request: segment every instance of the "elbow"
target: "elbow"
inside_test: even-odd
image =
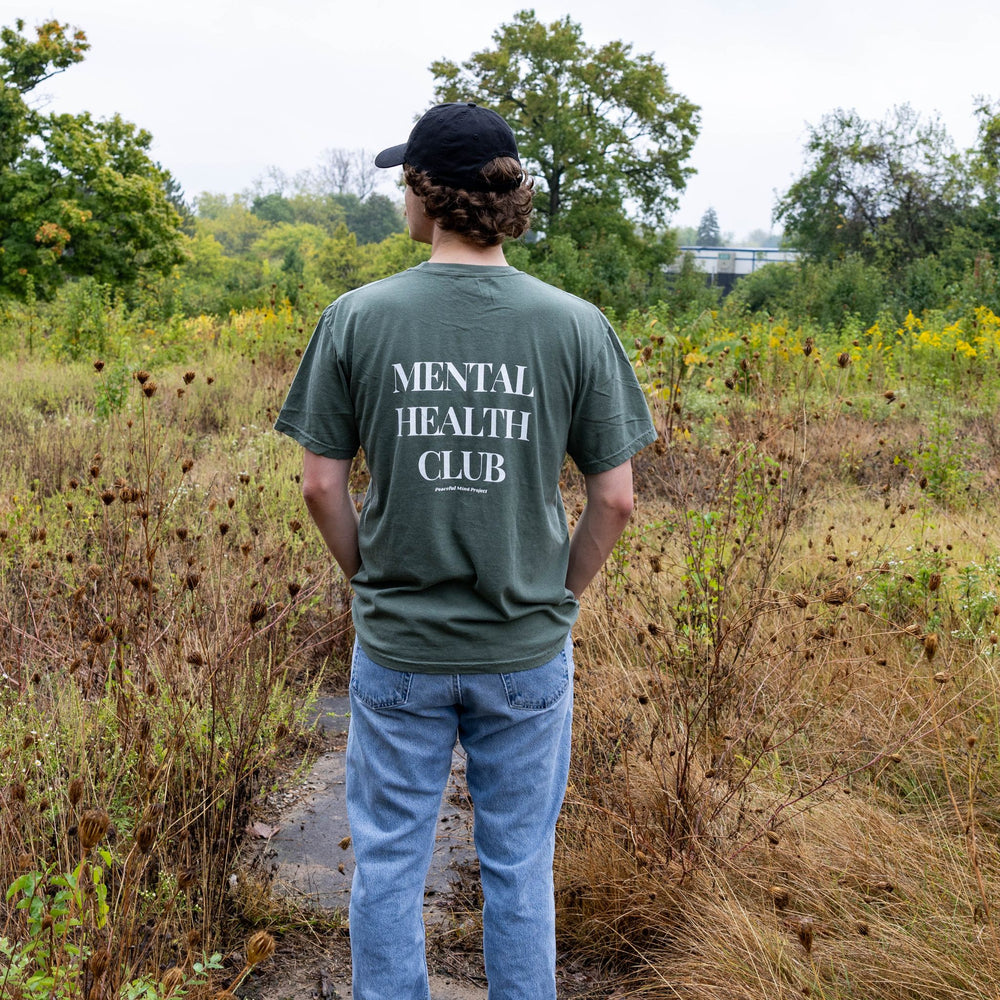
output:
[[[627,491],[617,491],[602,498],[601,506],[603,510],[604,517],[608,522],[617,526],[622,530],[626,526],[634,510],[634,494],[629,490]]]
[[[623,528],[628,522],[632,515],[635,506],[633,493],[630,491],[627,493],[615,498],[612,509],[615,516]]]
[[[321,477],[305,475],[302,481],[301,492],[307,508],[311,511],[321,508],[326,500],[332,493],[332,485]]]
[[[310,510],[318,502],[322,495],[323,491],[319,483],[311,477],[305,476],[302,481],[301,492],[306,505]]]

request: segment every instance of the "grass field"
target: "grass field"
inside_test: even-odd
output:
[[[839,334],[751,321],[729,330],[709,312],[680,328],[652,312],[621,324],[662,436],[636,460],[637,513],[600,579],[587,594],[575,635],[578,676],[574,766],[556,854],[559,927],[564,952],[601,965],[623,995],[714,1000],[963,998],[1000,997],[1000,948],[994,904],[1000,884],[1000,761],[998,757],[1000,539],[994,516],[1000,467],[998,319],[981,309],[961,319],[936,317]],[[14,997],[205,997],[235,989],[295,918],[270,893],[266,875],[243,858],[244,830],[282,765],[307,756],[306,704],[318,685],[344,682],[349,646],[348,593],[310,524],[298,489],[299,450],[270,429],[312,320],[282,310],[176,324],[166,331],[115,330],[75,361],[44,350],[45,331],[1,323],[5,391],[0,397],[0,878],[9,889],[0,915],[0,995]],[[567,466],[564,491],[571,520],[582,507],[580,477]]]

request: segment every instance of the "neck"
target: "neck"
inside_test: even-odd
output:
[[[455,263],[485,266],[503,266],[507,264],[502,245],[486,247],[473,243],[450,231],[442,230],[435,225],[431,241],[432,251],[430,262],[437,263]]]

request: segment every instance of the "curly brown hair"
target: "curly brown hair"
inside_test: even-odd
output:
[[[518,238],[529,229],[533,208],[533,183],[523,172],[521,164],[514,158],[499,156],[481,169],[482,181],[495,189],[473,191],[436,184],[427,173],[404,164],[404,177],[407,184],[422,201],[426,214],[443,229],[454,232],[478,245],[486,247],[499,245],[505,238]]]

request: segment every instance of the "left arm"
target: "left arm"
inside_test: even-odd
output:
[[[352,461],[348,459],[333,459],[317,455],[307,450],[304,453],[302,490],[306,505],[327,546],[349,581],[357,573],[361,565],[358,537],[359,516],[349,492],[349,480]]]

